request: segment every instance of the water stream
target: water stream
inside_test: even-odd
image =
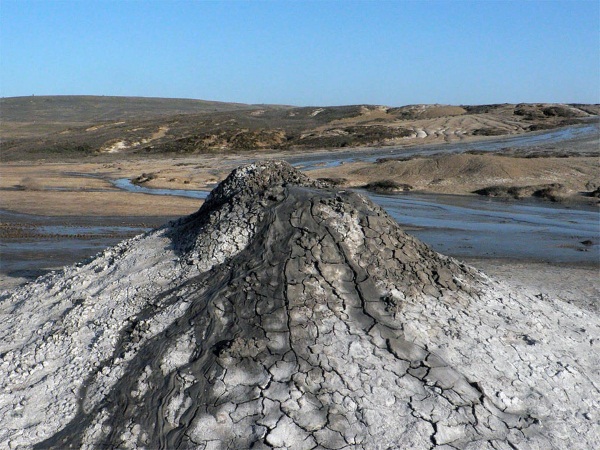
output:
[[[504,258],[553,262],[596,264],[600,261],[598,241],[600,230],[600,215],[597,208],[575,209],[538,200],[523,200],[519,201],[480,197],[408,193],[381,195],[361,191],[382,207],[403,227],[439,252],[458,257]],[[126,191],[156,195],[172,195],[203,199],[208,195],[208,191],[145,188],[134,184],[128,179],[120,179],[113,182],[115,186]]]
[[[600,213],[598,208],[580,206],[573,208],[535,199],[518,201],[483,197],[406,193],[390,195],[379,195],[362,191],[380,205],[403,227],[440,252],[456,257],[503,258],[563,263],[600,264]],[[506,148],[533,147],[597,139],[600,130],[598,122],[509,137],[501,137],[467,143],[436,144],[404,148],[357,149],[341,152],[323,153],[289,157],[287,161],[304,171],[356,161],[374,161],[383,157],[392,157],[464,152],[469,150],[494,151]],[[157,195],[175,195],[203,199],[208,195],[208,191],[153,189],[135,185],[129,179],[121,179],[113,182],[115,186],[128,191]],[[573,151],[577,151],[578,146],[573,144]]]
[[[505,258],[521,260],[531,260],[555,263],[571,263],[598,264],[600,260],[600,249],[598,243],[600,232],[600,215],[597,209],[574,209],[558,205],[551,205],[538,200],[526,200],[520,201],[461,196],[409,193],[390,196],[368,194],[372,200],[381,206],[410,233],[432,246],[436,251],[456,257]]]
[[[575,209],[538,200],[507,200],[479,197],[406,193],[390,195],[379,195],[362,191],[386,210],[403,228],[442,253],[461,258],[512,259],[526,261],[592,265],[596,267],[600,264],[600,213],[597,207]],[[56,267],[79,260],[121,240],[167,221],[168,218],[147,218],[147,223],[124,224],[120,221],[88,218],[81,223],[70,219],[65,223],[34,216],[20,217],[14,213],[0,210],[0,216],[10,223],[31,224],[36,238],[4,239],[1,243],[0,272],[32,277],[41,273],[48,267]],[[286,158],[290,163],[304,171],[356,161],[374,161],[379,158],[446,152],[453,153],[475,149],[489,151],[510,147],[523,147],[564,142],[582,137],[593,138],[598,135],[598,124],[590,124],[525,135],[486,140],[467,144],[460,143],[389,149],[365,149],[342,152],[311,154]],[[112,181],[114,186],[125,191],[143,194],[180,196],[204,200],[209,192],[200,190],[157,189],[136,185],[126,178]]]
[[[200,199],[205,199],[209,193],[209,191],[193,190],[173,189],[148,188],[132,183],[131,179],[125,178],[115,180],[111,181],[114,186],[125,191],[136,193],[141,193],[153,195],[164,195],[177,196]]]
[[[337,150],[329,153],[316,153],[286,158],[288,162],[302,170],[312,170],[333,167],[350,162],[373,162],[382,158],[411,157],[417,155],[424,156],[442,153],[446,154],[459,153],[470,151],[483,151],[488,152],[511,148],[518,148],[557,144],[576,139],[597,138],[600,133],[600,123],[588,124],[561,128],[548,131],[533,132],[514,136],[506,136],[470,142],[456,142],[440,144],[433,144],[405,147],[395,147],[355,149],[341,152]]]

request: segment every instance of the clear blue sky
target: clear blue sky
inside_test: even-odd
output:
[[[475,104],[509,102],[600,102],[600,13],[598,0],[430,1],[254,1],[98,0],[62,1],[0,0],[0,96],[80,94],[191,98],[250,103],[273,103],[303,105],[380,104],[397,106],[416,103]]]

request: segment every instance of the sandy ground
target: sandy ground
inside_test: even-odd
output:
[[[407,144],[418,145],[434,143],[476,140],[477,136],[469,135],[476,129],[492,129],[500,135],[509,135],[523,133],[527,126],[516,120],[508,120],[504,117],[497,117],[486,115],[461,115],[405,120],[391,120],[389,114],[380,110],[369,110],[360,116],[338,120],[316,129],[319,131],[323,131],[344,125],[360,125],[377,119],[390,122],[390,126],[401,126],[412,131],[411,136],[389,140],[387,144]],[[455,107],[454,109],[463,109]],[[446,109],[453,109],[452,107]]]
[[[6,163],[0,166],[0,208],[10,211],[52,216],[61,215],[155,215],[160,216],[189,214],[199,207],[200,201],[178,197],[163,197],[124,192],[111,185],[110,180],[143,177],[143,186],[150,188],[209,190],[220,181],[244,158],[251,159],[257,155],[244,155],[237,158],[200,157],[175,159],[135,159],[109,163],[48,163],[42,164]],[[343,178],[345,186],[361,186],[374,181],[389,180],[409,184],[419,191],[435,193],[470,194],[473,190],[495,185],[523,186],[550,183],[561,183],[566,187],[568,195],[577,197],[579,193],[590,191],[600,186],[600,160],[595,157],[543,158],[517,158],[493,155],[472,155],[462,154],[377,163],[357,162],[309,172],[312,178]],[[268,155],[275,158],[285,156],[280,153]]]
[[[199,207],[199,201],[176,197],[161,197],[120,191],[111,184],[110,180],[143,178],[142,186],[150,188],[209,190],[226,176],[235,166],[260,159],[286,159],[307,156],[316,157],[340,154],[349,160],[373,149],[358,148],[349,150],[313,151],[261,151],[224,154],[209,154],[184,157],[151,157],[101,156],[78,162],[56,162],[43,160],[31,162],[3,162],[0,166],[0,208],[10,211],[53,216],[62,215],[90,215],[94,216],[143,215],[167,216],[189,214]],[[402,161],[392,160],[379,163],[356,162],[310,171],[310,177],[345,178],[344,186],[359,186],[384,179],[410,184],[417,190],[435,193],[469,194],[474,190],[492,185],[524,185],[548,183],[562,183],[571,194],[593,190],[600,185],[600,161],[599,157],[581,157],[579,152],[597,153],[599,149],[598,137],[594,133],[545,144],[532,149],[574,155],[570,157],[518,158],[488,154],[482,155],[462,154],[440,155]],[[430,132],[425,139],[414,139],[399,149],[399,154],[415,145],[447,142],[447,134],[460,135],[460,142],[473,143],[498,140],[497,137],[462,136],[460,131],[472,117],[467,116],[422,119],[422,128],[432,130],[440,127],[447,132]],[[375,115],[385,113],[376,109],[368,114]]]
[[[190,214],[199,208],[201,201],[179,197],[164,197],[123,192],[112,185],[109,179],[132,178],[141,174],[140,165],[146,171],[158,171],[170,166],[171,162],[157,162],[154,166],[143,160],[115,165],[109,165],[101,163],[73,164],[54,163],[50,164],[5,164],[0,167],[0,208],[14,212],[52,216],[174,216]],[[187,177],[185,170],[174,167],[173,176]],[[196,184],[187,184],[183,182],[177,184],[192,189],[205,186]]]

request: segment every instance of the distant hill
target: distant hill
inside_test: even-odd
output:
[[[34,121],[72,123],[94,123],[108,121],[152,118],[180,114],[199,113],[256,109],[260,106],[237,103],[231,103],[201,100],[141,97],[95,96],[30,96],[26,97],[0,98],[0,109],[3,122],[29,122]]]
[[[67,96],[33,97],[0,98],[0,131],[2,138],[1,155],[3,159],[72,158],[103,154],[199,154],[209,152],[261,150],[292,150],[372,146],[400,146],[516,134],[573,124],[599,114],[599,105],[535,104],[455,105],[412,105],[397,107],[366,105],[295,107],[280,105],[253,105],[196,100],[129,97]]]

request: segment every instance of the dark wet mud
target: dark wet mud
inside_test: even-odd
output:
[[[0,210],[0,276],[4,282],[6,278],[13,278],[22,281],[29,280],[48,272],[90,257],[109,246],[157,227],[175,218],[169,217],[137,217],[133,218],[113,217],[91,217],[87,216],[71,217],[55,217],[21,214]]]
[[[600,263],[600,210],[579,204],[576,208],[533,200],[515,202],[500,199],[460,196],[405,193],[390,195],[367,194],[377,203],[386,209],[402,227],[442,253],[459,258],[483,258],[541,262],[599,267]],[[161,225],[174,217],[127,218],[123,217],[48,217],[18,214],[0,210],[0,288],[7,286],[6,277],[22,280],[31,279],[50,270],[84,259],[111,245]],[[599,123],[592,123],[560,129],[467,143],[438,144],[403,148],[365,149],[328,153],[313,153],[285,159],[303,171],[355,161],[374,161],[381,158],[475,151],[512,151],[516,149],[579,152],[597,150]],[[206,198],[208,191],[153,189],[133,184],[128,178],[113,181],[114,186],[127,191],[145,194],[182,196],[200,199]]]

